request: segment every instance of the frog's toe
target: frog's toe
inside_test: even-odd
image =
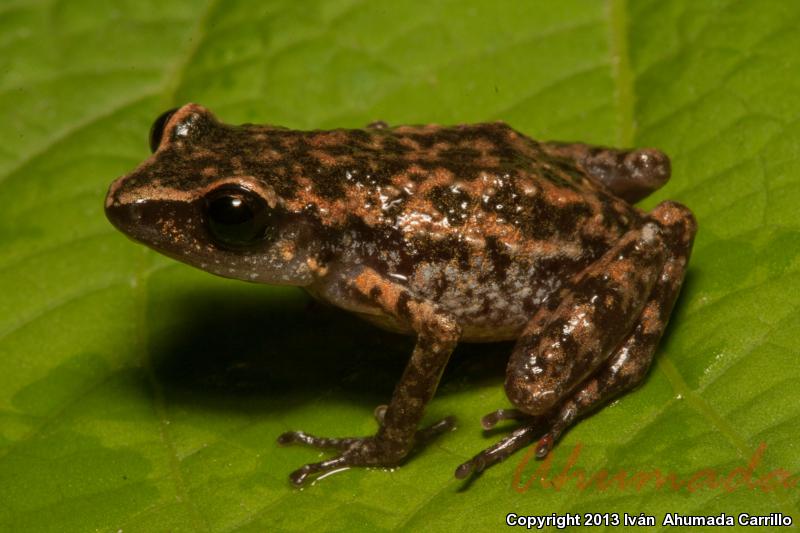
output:
[[[302,431],[291,431],[281,434],[277,440],[280,445],[301,444],[318,448],[344,450],[353,445],[359,439],[355,438],[332,438],[320,437],[309,434]]]
[[[423,445],[442,434],[446,432],[454,430],[456,427],[456,420],[454,416],[449,416],[417,431],[415,435],[415,444],[419,445]]]
[[[487,414],[481,418],[481,424],[484,430],[488,430],[492,429],[500,422],[506,420],[522,420],[530,418],[531,416],[517,409],[499,409]]]
[[[297,487],[303,486],[311,475],[322,474],[342,468],[349,467],[347,458],[343,455],[325,461],[307,464],[291,473],[289,477],[292,484]]]
[[[539,439],[536,449],[536,454],[537,458],[541,459],[547,456],[552,449],[555,441],[558,436],[552,430]]]
[[[537,431],[533,425],[526,425],[516,430],[506,437],[494,445],[484,450],[476,455],[468,461],[462,464],[456,469],[455,474],[456,478],[463,479],[472,474],[478,474],[487,468],[502,461],[517,451],[529,445],[534,441]]]

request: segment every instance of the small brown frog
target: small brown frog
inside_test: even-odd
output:
[[[109,220],[126,235],[162,253],[218,275],[256,282],[301,286],[316,298],[356,314],[384,328],[417,336],[415,348],[389,403],[375,410],[380,427],[374,437],[322,438],[294,430],[279,437],[281,443],[299,443],[337,451],[336,457],[304,466],[289,476],[299,486],[312,475],[351,466],[395,466],[402,462],[413,446],[453,426],[451,417],[422,430],[418,426],[456,343],[517,340],[507,368],[506,393],[515,409],[499,409],[482,419],[487,429],[503,419],[515,419],[521,425],[507,437],[456,468],[457,478],[482,470],[537,440],[536,454],[543,458],[566,428],[577,419],[642,381],[649,367],[683,281],[697,225],[688,208],[668,200],[648,214],[631,205],[664,184],[670,176],[669,159],[657,149],[619,150],[585,145],[534,141],[501,122],[452,126],[388,126],[379,122],[360,130],[298,131],[272,126],[223,124],[200,105],[189,104],[161,115],[150,130],[153,155],[131,173],[112,182],[104,205]]]

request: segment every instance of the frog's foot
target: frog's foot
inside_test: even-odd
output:
[[[321,474],[342,468],[346,468],[354,466],[382,466],[389,467],[398,465],[407,455],[406,450],[398,450],[385,440],[373,437],[328,438],[315,436],[301,431],[290,431],[278,436],[278,443],[282,445],[301,444],[317,448],[338,450],[342,452],[339,456],[320,462],[307,464],[290,474],[290,480],[296,486],[302,486],[311,475]],[[414,438],[414,446],[420,446],[429,442],[436,437],[455,428],[455,417],[447,417],[416,432]]]
[[[458,466],[455,472],[455,478],[462,479],[473,473],[477,474],[489,467],[502,461],[517,451],[527,446],[534,441],[537,430],[534,425],[526,425],[517,429],[499,442],[474,456],[474,457]]]
[[[277,440],[279,444],[283,445],[300,444],[322,449],[331,449],[346,450],[358,442],[366,439],[364,437],[330,438],[316,436],[300,431],[289,431],[280,435]],[[417,431],[415,435],[415,442],[420,443],[425,443],[442,433],[449,431],[455,428],[456,421],[454,416],[450,416]],[[376,410],[376,418],[381,425],[383,420],[382,416],[385,411],[386,406],[379,406]]]
[[[546,417],[530,415],[516,409],[499,409],[484,416],[481,420],[483,428],[487,430],[492,428],[501,421],[510,420],[523,421],[522,425],[496,444],[482,451],[456,469],[455,476],[461,480],[472,473],[478,474],[489,467],[502,461],[519,450],[527,446],[537,440],[536,436],[540,434],[536,447],[536,456],[541,459],[547,455],[563,432],[574,420],[574,410],[572,404],[569,402],[562,407],[554,420],[550,420]],[[545,434],[541,435],[543,427],[551,427]]]

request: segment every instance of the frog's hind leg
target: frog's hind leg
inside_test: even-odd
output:
[[[564,430],[570,426],[577,418],[590,412],[611,399],[633,388],[642,382],[649,369],[658,345],[667,324],[684,279],[694,237],[697,228],[695,219],[689,210],[680,204],[673,202],[663,202],[650,214],[661,226],[669,254],[656,284],[632,333],[603,367],[583,384],[569,400],[560,406],[550,429],[539,441],[537,448],[537,457],[545,457]]]
[[[631,203],[637,202],[662,186],[668,181],[671,173],[671,166],[668,156],[659,150],[650,148],[625,150],[595,146],[579,143],[570,143],[548,142],[541,145],[545,152],[550,155],[570,160],[585,170],[588,175],[608,188],[616,195]]]
[[[539,359],[554,351],[553,342],[568,345],[580,340],[571,335],[575,332],[562,329],[560,338],[551,338],[547,332],[562,324],[561,319],[553,319],[553,311],[541,311],[528,327],[536,334],[538,341],[533,344],[521,341],[510,360],[508,383],[517,383],[508,390],[510,399],[521,409],[494,412],[484,417],[484,427],[505,419],[522,419],[525,413],[529,413],[522,426],[495,445],[478,454],[457,468],[455,476],[462,478],[475,471],[480,471],[502,460],[538,439],[536,455],[543,458],[563,432],[577,419],[641,382],[646,375],[683,281],[696,227],[695,220],[687,208],[672,202],[664,202],[650,215],[659,228],[659,235],[667,254],[657,271],[657,280],[645,294],[646,298],[634,324],[612,349],[612,355],[581,381],[557,404],[550,408],[535,408],[536,402],[525,401],[525,396],[533,398],[555,387],[537,378],[542,374]],[[605,268],[611,278],[620,266],[607,261],[608,254],[590,273],[577,281],[577,291]],[[601,287],[597,295],[601,302],[608,302],[608,294],[615,291],[609,286]],[[573,314],[566,324],[571,324],[577,315]],[[609,252],[620,253],[619,246]],[[596,315],[588,315],[589,320],[595,320]],[[627,262],[617,256],[617,261]],[[627,247],[623,239],[622,248]],[[528,359],[526,368],[524,357]]]

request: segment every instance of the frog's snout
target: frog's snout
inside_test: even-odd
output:
[[[147,211],[151,210],[150,206],[146,206],[147,202],[137,203],[106,202],[105,213],[108,220],[120,231],[131,239],[153,246],[159,239],[159,230],[153,225],[148,223]]]
[[[191,221],[197,219],[194,207],[191,203],[163,200],[138,199],[131,202],[121,202],[117,200],[107,201],[105,208],[105,214],[109,221],[120,231],[134,240],[145,244],[161,251],[166,247],[173,248],[191,236],[196,229],[196,225]]]
[[[124,233],[129,234],[131,230],[137,227],[142,218],[142,210],[137,208],[136,204],[124,204],[112,201],[106,203],[105,212],[107,219],[118,229]]]

